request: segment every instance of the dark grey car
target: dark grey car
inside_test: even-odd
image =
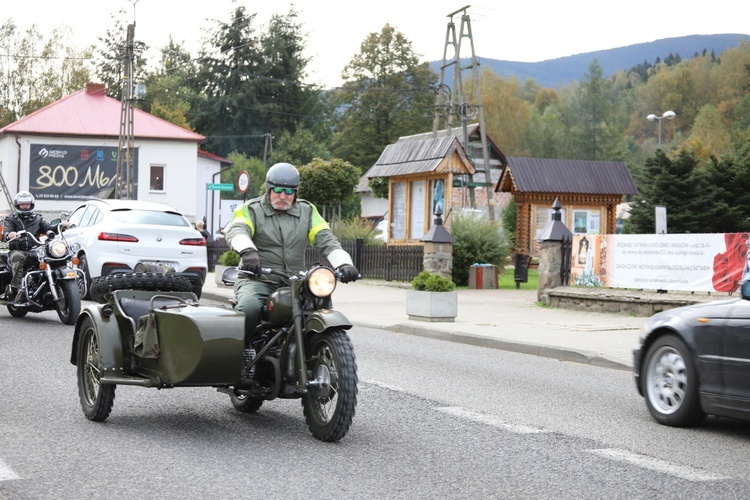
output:
[[[635,383],[639,392],[645,399],[651,415],[661,424],[673,426],[687,426],[701,423],[707,414],[750,420],[750,281],[742,284],[739,298],[694,305],[664,311],[651,317],[643,327],[639,345],[633,350]]]

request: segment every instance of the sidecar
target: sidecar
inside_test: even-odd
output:
[[[244,334],[244,314],[232,309],[199,304],[193,292],[126,290],[116,290],[109,293],[107,303],[87,306],[81,313],[75,326],[71,352],[71,363],[77,366],[79,391],[84,412],[90,420],[105,420],[111,411],[116,385],[133,385],[145,387],[168,388],[183,386],[232,386],[240,383],[243,360]]]

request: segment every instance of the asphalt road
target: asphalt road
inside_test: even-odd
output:
[[[0,496],[3,500],[103,498],[312,498],[666,498],[745,498],[750,484],[747,480],[750,432],[748,425],[727,419],[712,419],[697,429],[670,429],[652,422],[628,372],[365,328],[351,330],[360,376],[358,410],[350,433],[337,444],[316,442],[307,430],[299,400],[270,401],[255,416],[234,412],[227,397],[205,387],[162,390],[118,386],[113,413],[105,424],[86,421],[79,406],[74,367],[68,361],[72,329],[60,323],[54,311],[17,320],[0,310]]]

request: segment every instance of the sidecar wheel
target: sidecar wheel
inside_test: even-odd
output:
[[[80,400],[84,414],[91,421],[105,421],[112,409],[115,396],[116,385],[104,385],[100,383],[102,358],[100,351],[99,340],[92,320],[88,317],[82,320],[78,349],[77,376]]]
[[[111,292],[118,290],[128,290],[192,292],[193,291],[190,280],[182,276],[177,276],[172,274],[150,273],[119,273],[100,277],[93,279],[90,292],[92,300],[101,303],[107,302],[108,297]]]
[[[57,283],[57,291],[59,299],[56,305],[58,316],[64,325],[75,325],[81,310],[81,299],[80,294],[76,280],[65,280]]]
[[[328,442],[338,441],[346,435],[353,419],[357,400],[357,370],[354,352],[348,335],[341,329],[330,329],[323,333],[313,335],[309,341],[308,362],[307,367],[311,383],[307,395],[303,397],[302,402],[308,428],[316,439]]]
[[[12,305],[8,305],[7,307],[8,311],[12,317],[18,318],[22,318],[26,316],[28,312],[28,310],[26,309],[17,307]]]
[[[258,411],[263,404],[263,399],[253,398],[242,391],[241,390],[239,395],[230,395],[233,406],[237,411],[245,413],[254,413]]]

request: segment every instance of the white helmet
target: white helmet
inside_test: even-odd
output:
[[[30,192],[26,191],[22,191],[16,194],[14,201],[14,205],[19,216],[23,218],[27,218],[32,215],[35,207],[35,201],[34,197]],[[30,204],[30,208],[26,209],[21,209],[20,206],[22,204]]]

